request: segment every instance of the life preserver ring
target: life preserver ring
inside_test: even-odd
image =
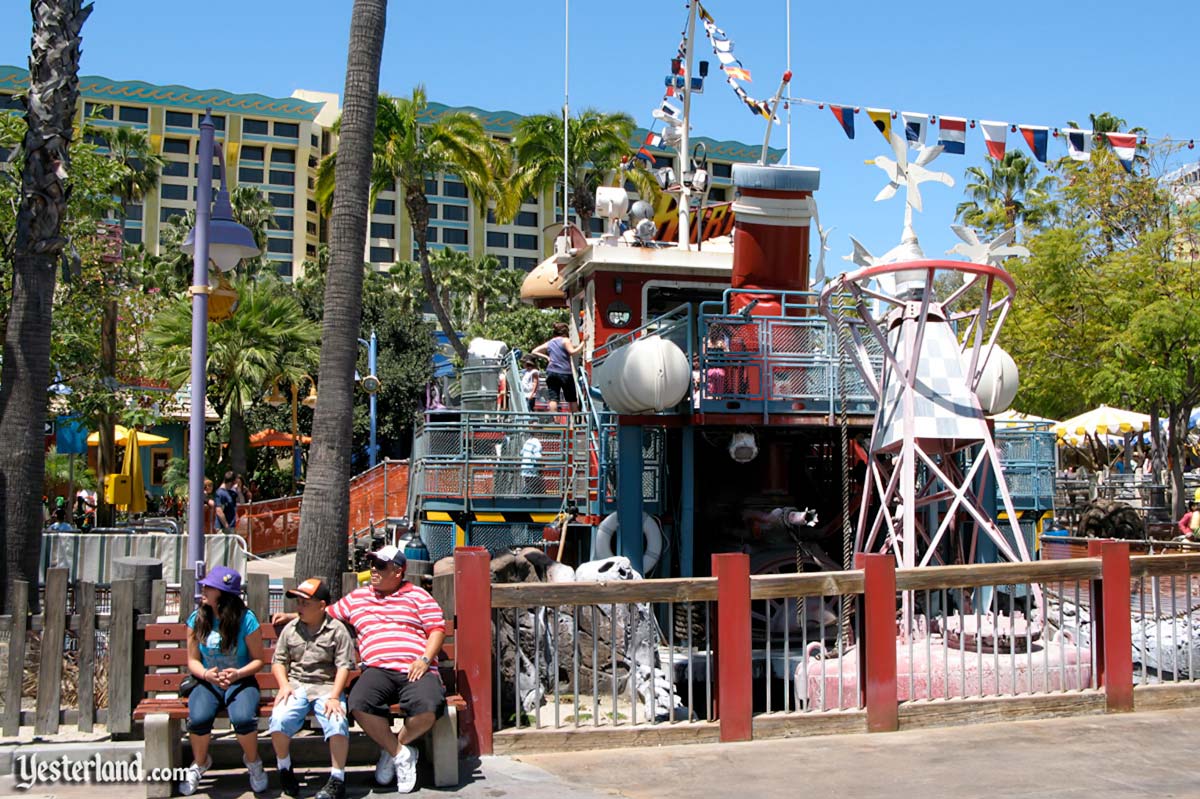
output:
[[[664,543],[664,537],[660,526],[654,518],[646,513],[642,513],[642,529],[645,540],[642,573],[648,573],[656,565],[661,556]],[[609,558],[615,556],[613,542],[619,526],[618,514],[614,512],[605,517],[597,528],[594,550],[596,558]]]

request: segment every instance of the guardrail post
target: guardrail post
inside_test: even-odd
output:
[[[1105,541],[1101,545],[1102,570],[1103,580],[1101,589],[1104,611],[1102,623],[1106,704],[1108,712],[1127,712],[1133,710],[1133,680],[1131,614],[1131,576],[1129,542]]]
[[[885,732],[898,730],[896,590],[895,559],[891,554],[872,553],[856,555],[856,567],[864,569],[863,630],[864,665],[861,671],[863,684],[860,688],[867,711],[868,732]]]
[[[469,754],[488,755],[493,753],[492,616],[490,554],[483,547],[459,547],[455,552],[455,666],[458,691],[467,702],[467,711],[460,718],[460,725],[467,740]]]
[[[718,680],[716,690],[720,728],[720,741],[725,742],[751,740],[753,704],[751,632],[750,563],[748,554],[733,553],[712,555],[712,570],[718,581],[717,628],[717,670]]]

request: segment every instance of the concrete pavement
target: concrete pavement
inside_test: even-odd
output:
[[[633,799],[698,799],[710,797],[757,799],[816,797],[959,799],[970,797],[1064,799],[1200,797],[1200,771],[1196,749],[1200,708],[862,735],[849,735],[725,744],[589,751],[511,758],[495,757],[463,762],[464,784],[456,789],[423,788],[417,795],[452,795],[483,799],[600,799],[617,796]],[[19,796],[65,799],[134,799],[143,795],[140,786],[40,785]],[[216,799],[251,799],[243,769],[215,772],[203,790]],[[370,768],[352,769],[348,785],[351,798],[396,796],[372,791]],[[310,771],[307,796],[324,784],[324,770]],[[12,777],[0,778],[0,795],[11,794]],[[432,784],[426,763],[420,785]],[[272,772],[272,789],[263,796],[279,797]]]

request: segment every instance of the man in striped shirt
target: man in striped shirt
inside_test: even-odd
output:
[[[394,778],[401,793],[415,789],[418,752],[411,744],[431,728],[445,708],[445,697],[435,660],[445,638],[443,611],[425,590],[405,580],[406,559],[399,547],[388,545],[371,554],[370,585],[360,587],[326,609],[328,614],[354,628],[363,671],[350,692],[348,707],[363,730],[382,748],[374,777],[379,785],[389,785]],[[407,716],[399,737],[391,731],[390,705],[398,703]]]

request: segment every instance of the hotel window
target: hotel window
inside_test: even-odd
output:
[[[212,171],[214,177],[220,174],[220,165],[219,161],[214,161]],[[198,177],[199,169],[199,165],[197,162],[193,167],[192,173],[194,177]]]
[[[535,258],[521,257],[514,257],[514,268],[525,271],[529,271],[536,267],[538,262]]]
[[[727,190],[723,188],[710,188],[708,198],[710,202],[725,202],[727,198]]]
[[[318,232],[318,228],[316,224],[312,222],[308,222],[306,225],[307,234],[316,236]]]
[[[163,144],[163,152],[167,153],[187,155],[190,154],[190,141],[183,139],[166,138]]]
[[[318,211],[317,203],[312,199],[308,199],[306,205],[308,211],[314,213]]]
[[[188,177],[188,163],[184,161],[170,161],[163,166],[161,173],[163,176],[174,177]]]
[[[468,197],[467,189],[465,184],[447,179],[443,181],[443,190],[444,196],[459,198],[464,198]]]
[[[372,222],[370,226],[370,236],[373,238],[384,238],[391,239],[395,237],[395,228],[394,224],[376,222]]]
[[[215,130],[220,131],[224,131],[225,127],[226,121],[224,116],[213,116],[212,118],[214,125]]]
[[[281,170],[270,170],[269,175],[269,182],[274,185],[285,186],[293,186],[295,181],[295,173]]]
[[[486,246],[490,248],[509,248],[509,234],[501,232],[488,231],[486,234]]]
[[[244,161],[253,161],[262,162],[264,159],[265,149],[261,146],[244,146],[241,150],[240,159]]]
[[[268,135],[268,124],[265,120],[243,119],[242,127],[243,129],[243,134],[260,135]]]
[[[390,264],[394,262],[394,249],[386,247],[370,247],[370,261],[373,263],[381,263]]]
[[[85,102],[85,117],[90,118],[97,118],[113,120],[113,106],[89,102]]]
[[[120,121],[133,123],[144,124],[148,122],[148,109],[144,107],[120,106],[118,117]]]
[[[188,189],[187,185],[163,183],[160,187],[162,200],[188,200]]]
[[[267,250],[269,253],[284,254],[292,254],[293,246],[291,239],[285,238],[269,238],[267,242]]]
[[[427,229],[427,242],[434,243],[438,242],[438,234],[439,228],[431,227]]]
[[[439,218],[439,206],[436,204],[430,204],[427,206],[428,210],[428,215],[431,220]]]
[[[514,243],[513,245],[515,249],[534,250],[538,250],[538,236],[530,234],[514,234]]]
[[[468,217],[468,206],[447,205],[443,205],[441,211],[441,218],[450,221],[467,221]]]
[[[261,183],[263,179],[263,170],[256,168],[240,167],[238,175],[239,183]]]
[[[273,217],[274,229],[284,231],[292,231],[294,228],[294,217],[278,215]]]
[[[295,164],[296,160],[296,150],[277,148],[272,148],[271,155],[271,163]]]
[[[182,218],[186,216],[186,210],[182,208],[164,206],[160,208],[160,222],[166,222],[173,217],[178,217]]]
[[[435,179],[426,179],[424,182],[426,195],[438,195],[438,181]]]
[[[442,228],[442,242],[446,244],[465,245],[468,243],[468,235],[466,230],[451,228]]]
[[[486,222],[489,224],[496,224],[496,219],[494,209],[488,208],[486,214]]]
[[[508,269],[510,266],[510,260],[509,256],[505,255],[501,255],[499,256],[495,256],[500,268],[504,269]]]
[[[143,219],[144,208],[142,204],[138,203],[132,203],[125,206],[125,215],[127,220],[134,221],[139,221]]]
[[[15,94],[0,94],[0,110],[7,110],[24,111],[22,103]]]
[[[526,211],[522,211],[517,214],[514,224],[518,226],[529,227],[538,227],[538,216],[537,212]]]
[[[606,219],[593,217],[589,221],[589,233],[598,235],[603,233],[605,228]]]
[[[310,137],[310,143],[311,147],[315,149],[319,149],[320,144],[320,140],[317,134],[313,133]]]
[[[188,128],[193,128],[195,124],[194,114],[167,110],[165,114],[165,123],[167,126]]]
[[[732,165],[728,163],[712,163],[712,173],[714,177],[723,178],[731,178],[732,172]]]
[[[268,202],[277,208],[290,208],[294,207],[294,196],[290,194],[275,192],[268,192]]]
[[[291,261],[277,261],[276,264],[277,274],[286,282],[291,282],[293,275],[293,267]]]
[[[395,214],[395,201],[387,199],[377,199],[373,211],[376,214],[391,216]]]
[[[127,244],[141,244],[143,231],[139,228],[127,228],[124,229],[124,239]]]
[[[273,132],[276,137],[285,138],[297,139],[299,135],[299,128],[298,123],[273,122]]]

